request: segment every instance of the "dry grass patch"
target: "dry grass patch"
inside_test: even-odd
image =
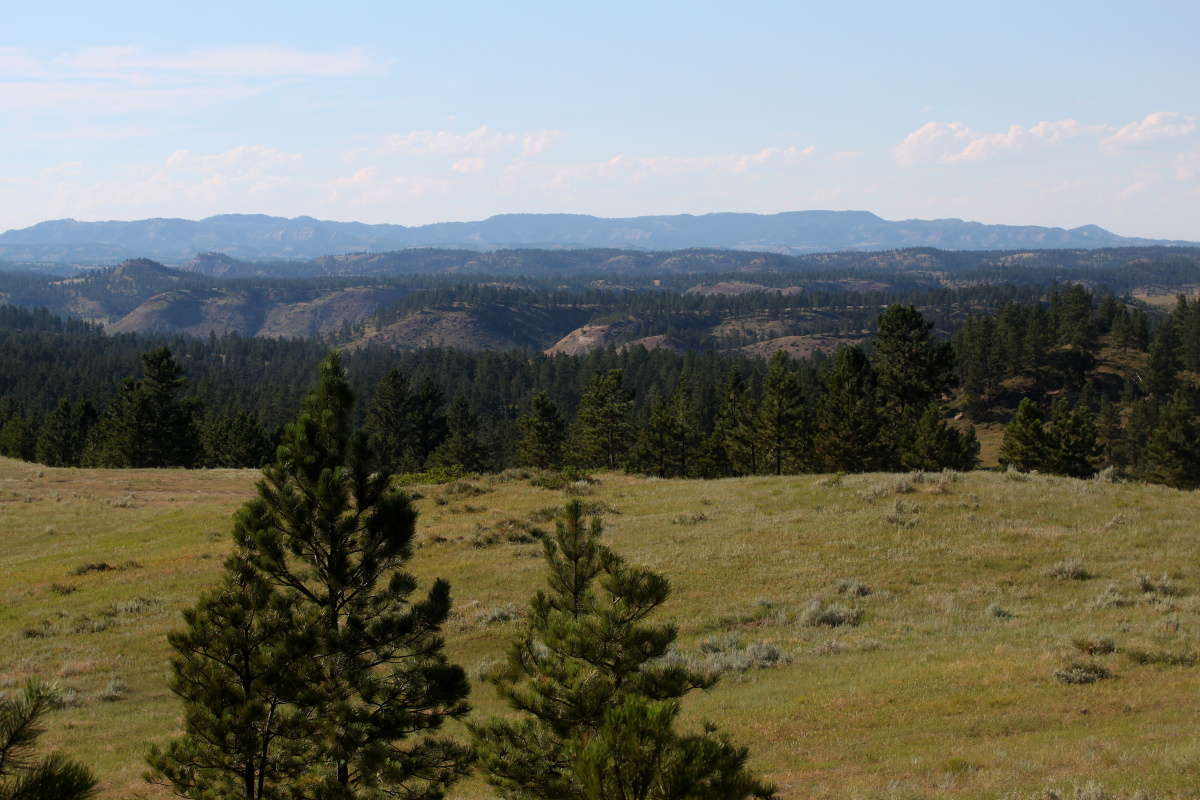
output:
[[[1146,486],[1083,482],[1030,474],[1013,481],[998,473],[766,477],[709,481],[656,481],[608,473],[586,483],[588,503],[605,518],[607,544],[631,561],[664,573],[675,589],[661,616],[681,630],[677,657],[712,661],[728,678],[711,691],[688,697],[683,712],[695,727],[708,718],[752,750],[752,765],[781,787],[781,797],[1032,797],[1045,788],[1103,784],[1114,798],[1143,789],[1160,797],[1193,795],[1200,758],[1194,735],[1195,669],[1187,664],[1200,623],[1193,565],[1200,563],[1200,538],[1194,530],[1200,495]],[[230,546],[230,516],[253,492],[254,471],[55,471],[0,459],[0,689],[14,689],[36,674],[72,690],[72,701],[53,715],[46,742],[76,754],[103,777],[103,797],[166,796],[141,782],[143,751],[175,730],[180,711],[166,688],[167,631],[179,625],[179,612],[216,578]],[[554,488],[532,485],[532,473],[461,481],[467,488],[420,487],[418,533],[423,544],[410,563],[424,585],[439,575],[451,581],[457,612],[446,636],[451,656],[478,678],[499,660],[531,593],[545,583],[535,531],[548,531],[576,477]],[[1104,655],[1109,632],[1121,642],[1119,678],[1066,686],[1053,677],[1066,652],[1111,671],[1118,656]],[[1111,589],[1067,577],[1048,581],[1042,567],[1078,558],[1082,552],[1089,573],[1119,580]],[[470,701],[481,715],[504,710],[489,687],[477,685]],[[474,778],[456,787],[451,800],[482,800],[494,794]],[[897,501],[920,508],[911,527],[890,520]],[[810,623],[834,610],[844,624]],[[476,549],[472,531],[499,539]],[[79,566],[103,563],[111,568],[70,575]],[[136,497],[132,508],[113,508],[113,499]],[[814,597],[827,598],[806,616]]]

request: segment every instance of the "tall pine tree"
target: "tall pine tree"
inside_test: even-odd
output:
[[[532,399],[530,413],[520,418],[519,425],[523,436],[518,444],[518,454],[524,463],[542,469],[547,469],[562,463],[566,429],[565,421],[559,411],[545,391],[536,394]]]
[[[468,686],[464,672],[444,656],[441,629],[451,610],[449,583],[438,579],[423,599],[411,600],[418,582],[404,567],[411,556],[416,514],[407,496],[393,487],[390,471],[378,461],[364,432],[352,430],[353,396],[338,354],[332,351],[320,366],[318,384],[305,400],[300,415],[287,431],[274,463],[266,468],[257,495],[236,515],[234,537],[249,561],[277,591],[296,597],[297,613],[314,618],[312,654],[320,673],[304,703],[314,721],[308,732],[307,770],[300,781],[313,796],[343,800],[360,797],[399,797],[433,800],[468,769],[469,749],[437,732],[445,721],[465,715]]]

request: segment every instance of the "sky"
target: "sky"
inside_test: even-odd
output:
[[[252,213],[415,225],[512,213],[583,213],[606,217],[732,211],[767,213],[811,209],[868,210],[888,219],[959,218],[993,223],[1071,227],[1094,223],[1122,235],[1200,241],[1200,3],[1190,2],[779,2],[455,2],[329,2],[83,3],[7,3],[0,33],[0,231],[60,218],[94,220]]]

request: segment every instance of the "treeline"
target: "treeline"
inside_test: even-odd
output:
[[[518,465],[627,468],[666,475],[705,476],[832,470],[973,467],[977,444],[947,426],[934,402],[953,382],[951,348],[934,340],[932,325],[911,306],[895,306],[879,318],[880,331],[870,358],[858,347],[844,348],[834,360],[819,354],[796,361],[779,352],[771,362],[708,352],[682,355],[639,347],[601,350],[582,356],[427,349],[405,353],[369,348],[346,358],[362,396],[371,399],[357,410],[393,469],[409,472],[456,464],[472,471]],[[3,352],[0,453],[57,466],[257,466],[272,450],[278,435],[273,420],[291,415],[287,400],[304,390],[284,377],[310,373],[323,353],[313,342],[210,337],[206,340],[140,341],[135,337],[106,337],[91,328],[74,333],[7,330],[0,343]],[[116,381],[107,397],[94,391]],[[17,402],[15,389],[25,393],[28,405]]]
[[[1007,427],[1000,460],[1001,466],[1083,477],[1108,469],[1114,474],[1187,489],[1200,488],[1200,432],[1195,421],[1200,409],[1200,301],[1180,295],[1173,310],[1152,329],[1144,309],[1109,293],[1098,299],[1076,284],[1044,304],[1007,303],[992,315],[972,315],[953,337],[964,410],[977,419],[999,416],[1017,406]]]

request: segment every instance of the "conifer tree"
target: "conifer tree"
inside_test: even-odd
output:
[[[806,445],[807,409],[799,381],[795,373],[789,369],[787,351],[777,350],[772,357],[763,386],[763,396],[758,408],[757,430],[764,469],[776,475],[798,471],[804,467]]]
[[[936,403],[929,403],[915,426],[911,441],[901,460],[901,467],[911,470],[941,470],[947,468],[963,471],[973,470],[978,465],[980,448],[973,425],[965,434],[960,433],[942,419],[940,410]]]
[[[671,468],[673,473],[685,478],[694,476],[699,468],[701,446],[704,440],[704,433],[690,385],[685,377],[681,377],[680,381],[672,395],[669,413],[671,424],[669,429],[671,437]]]
[[[412,450],[419,446],[415,443],[414,411],[409,380],[402,372],[393,368],[378,382],[367,409],[364,428],[371,437],[374,445],[382,461],[393,471],[403,470],[408,464],[417,460]]]
[[[35,679],[26,683],[22,695],[13,697],[0,696],[0,800],[86,800],[95,794],[97,782],[89,770],[60,753],[38,758],[34,753],[38,738],[45,732],[43,718],[53,707],[58,694],[54,689]]]
[[[936,343],[933,334],[934,324],[924,318],[914,305],[893,304],[879,317],[870,360],[877,378],[882,403],[896,419],[903,418],[907,411],[922,412],[927,405],[953,384],[954,355],[950,343]]]
[[[150,748],[146,780],[171,786],[178,795],[193,798],[237,798],[241,800],[269,800],[293,796],[292,785],[306,774],[309,746],[306,739],[313,727],[310,684],[321,679],[312,654],[317,645],[317,619],[301,615],[294,596],[278,592],[239,553],[228,558],[220,585],[200,597],[195,607],[183,612],[187,628],[167,634],[173,651],[171,689],[184,703],[184,734],[163,747]]]
[[[235,415],[210,415],[200,435],[203,465],[212,468],[258,468],[271,456],[271,442],[251,412],[243,411]]]
[[[402,569],[411,556],[416,513],[407,496],[392,486],[391,473],[380,464],[364,432],[351,430],[353,396],[338,354],[332,351],[320,365],[318,382],[257,486],[259,496],[245,505],[235,519],[234,539],[249,561],[277,591],[296,597],[297,613],[312,618],[316,644],[311,650],[319,676],[302,705],[311,715],[305,773],[300,782],[312,796],[340,800],[359,797],[398,797],[433,800],[468,769],[469,749],[436,733],[444,721],[465,715],[468,686],[463,670],[445,659],[441,629],[451,608],[449,584],[439,578],[423,599],[411,600],[417,580]]]
[[[747,390],[738,368],[734,366],[729,371],[707,450],[709,466],[714,474],[728,477],[737,474],[734,462],[734,438],[738,424],[738,414],[743,395]]]
[[[536,394],[531,400],[531,413],[520,418],[519,422],[522,438],[518,444],[518,453],[524,463],[542,469],[547,469],[562,463],[562,453],[566,435],[566,426],[562,416],[546,392],[542,391]]]
[[[18,412],[11,416],[0,429],[0,455],[27,461],[32,461],[36,454],[36,447],[38,432],[32,419],[23,413]]]
[[[1047,443],[1043,426],[1044,420],[1040,411],[1029,397],[1022,399],[1014,416],[1006,427],[999,460],[1001,466],[1027,472],[1036,469],[1045,469],[1048,460]]]
[[[459,395],[452,403],[446,415],[448,435],[432,456],[431,460],[434,465],[443,466],[461,465],[467,472],[478,472],[484,470],[489,452],[480,439],[480,425],[478,416],[471,412],[467,398]]]
[[[1177,326],[1173,319],[1169,318],[1159,326],[1149,350],[1149,358],[1146,366],[1144,388],[1150,394],[1163,399],[1170,398],[1178,385],[1177,375],[1182,367],[1181,354],[1181,342]]]
[[[1050,424],[1046,436],[1048,461],[1047,468],[1057,474],[1080,478],[1091,477],[1097,470],[1099,453],[1098,434],[1093,414],[1083,403],[1079,403],[1072,409],[1064,398],[1052,403]]]
[[[625,698],[623,704],[607,709],[601,726],[585,740],[578,741],[572,749],[575,775],[587,800],[741,800],[748,797],[767,798],[774,796],[774,788],[761,782],[746,768],[749,752],[747,748],[734,746],[727,736],[718,736],[711,730],[702,735],[681,735],[673,728],[680,709],[677,701],[652,701],[642,696],[630,695]]]
[[[64,398],[44,420],[35,448],[35,457],[38,462],[51,467],[80,466],[88,432],[97,419],[96,412],[90,401],[85,399],[75,404]]]
[[[114,467],[190,467],[200,451],[197,427],[192,411],[178,399],[177,394],[189,385],[182,368],[175,360],[168,346],[162,346],[142,355],[143,377],[139,380],[125,379],[90,437],[85,458],[91,466]]]
[[[1128,472],[1136,474],[1139,470],[1144,450],[1158,424],[1162,404],[1155,398],[1144,398],[1130,402],[1122,436],[1122,461]]]
[[[1142,454],[1138,477],[1149,482],[1164,484],[1178,489],[1189,490],[1200,488],[1200,427],[1196,423],[1191,407],[1182,391],[1176,393],[1171,402],[1164,407]]]
[[[431,377],[427,376],[422,382],[421,387],[411,398],[407,433],[409,444],[405,449],[404,468],[410,471],[419,471],[424,468],[428,459],[444,440],[449,432],[447,418],[443,411],[444,401],[443,394]]]
[[[1120,408],[1106,397],[1102,396],[1099,403],[1099,408],[1096,416],[1097,440],[1102,465],[1120,470],[1125,466],[1122,456],[1122,438],[1123,432]]]
[[[717,739],[719,753],[704,753],[705,762],[696,764],[687,757],[699,753],[698,747],[689,750],[671,728],[674,701],[694,689],[712,686],[716,678],[691,670],[677,660],[662,660],[678,634],[672,624],[650,623],[647,618],[669,597],[668,580],[651,571],[632,567],[602,544],[600,519],[585,523],[580,500],[570,500],[552,538],[544,540],[550,590],[538,592],[531,602],[522,631],[510,647],[506,665],[489,676],[501,696],[520,716],[516,719],[495,718],[469,725],[486,779],[510,800],[605,800],[623,798],[723,798],[768,797],[772,791],[744,770],[745,752]],[[622,796],[621,776],[636,773],[637,794]],[[700,771],[684,781],[676,766]],[[721,794],[712,784],[741,787]],[[657,748],[664,756],[649,755],[644,747]],[[711,774],[721,764],[727,771]]]
[[[878,468],[882,460],[880,436],[881,426],[875,378],[869,362],[859,346],[853,345],[840,348],[833,368],[823,376],[821,394],[816,404],[813,446],[819,461],[827,471],[863,472]]]
[[[623,388],[622,370],[614,369],[604,373],[597,371],[589,382],[581,398],[577,423],[577,436],[583,457],[602,464],[610,470],[618,469],[628,449],[634,430],[629,418],[633,408],[634,393]]]
[[[641,470],[654,473],[660,478],[666,478],[669,473],[675,436],[675,422],[667,401],[661,393],[654,391],[653,396],[648,405],[648,412],[645,423],[641,428],[638,445],[634,460]]]

